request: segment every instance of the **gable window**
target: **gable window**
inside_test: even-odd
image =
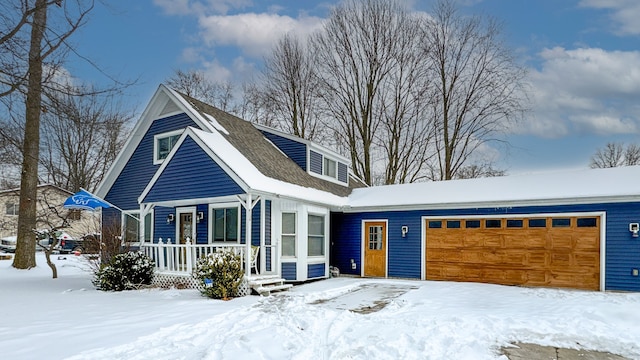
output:
[[[333,178],[337,178],[337,164],[334,160],[324,157],[323,168],[323,175],[328,176]]]
[[[239,216],[239,209],[236,205],[235,207],[228,207],[212,208],[210,212],[212,217],[212,227],[213,241],[218,242],[238,242],[239,238],[239,223],[240,225]]]
[[[282,213],[282,257],[296,257],[296,213]]]
[[[313,215],[309,214],[308,217],[308,256],[324,256],[325,241],[324,234],[324,220],[325,220],[323,216]]]
[[[183,130],[176,131],[160,134],[154,136],[154,164],[160,164],[166,158],[177,142]]]
[[[7,203],[6,206],[6,215],[18,215],[19,213],[19,208],[17,203]]]

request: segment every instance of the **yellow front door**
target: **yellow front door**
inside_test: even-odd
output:
[[[364,225],[364,276],[379,277],[386,277],[386,251],[387,245],[386,232],[386,222],[375,221],[377,222],[365,222]]]

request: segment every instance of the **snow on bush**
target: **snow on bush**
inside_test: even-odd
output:
[[[236,297],[243,278],[244,273],[240,257],[229,251],[222,251],[213,253],[201,258],[197,261],[193,276],[200,282],[200,290],[203,295],[211,298],[228,300],[229,298]]]
[[[115,255],[110,262],[104,266],[101,266],[95,273],[93,284],[99,289],[105,291],[120,291],[137,289],[142,285],[146,285],[150,284],[153,278],[154,270],[154,262],[144,254],[139,252],[129,252]]]

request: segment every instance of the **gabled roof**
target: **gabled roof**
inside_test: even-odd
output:
[[[625,167],[602,169],[586,169],[506,176],[498,177],[379,186],[354,190],[349,197],[349,207],[355,211],[394,209],[439,209],[541,205],[575,204],[640,201],[640,166],[629,166]]]
[[[140,196],[139,201],[143,202],[146,196],[161,176],[165,168],[169,166],[174,156],[187,138],[193,139],[215,162],[221,166],[230,177],[244,189],[259,193],[265,193],[280,197],[305,200],[311,202],[326,204],[331,206],[340,207],[346,205],[346,198],[320,190],[291,183],[266,176],[233,145],[219,132],[207,132],[188,127],[182,135],[170,153]]]
[[[347,196],[353,188],[362,186],[361,182],[351,181],[351,188],[311,176],[283,153],[260,132],[253,124],[186,95],[177,93],[191,105],[193,109],[209,120],[214,128],[223,128],[215,131],[220,134],[261,173],[267,177],[284,182],[328,192],[342,197]]]
[[[38,191],[42,190],[40,189],[50,188],[58,191],[65,194],[72,195],[73,193],[56,185],[52,184],[40,184],[36,186]],[[19,194],[20,192],[20,188],[13,188],[15,189],[0,190],[0,195],[11,194]]]
[[[359,181],[351,181],[351,188],[312,176],[298,166],[272,143],[251,123],[191,97],[164,86],[160,85],[134,127],[122,150],[119,154],[96,191],[96,196],[105,197],[155,119],[181,113],[187,114],[201,130],[192,129],[192,136],[203,139],[205,134],[209,133],[222,138],[224,142],[229,144],[261,174],[265,177],[304,188],[314,189],[340,197],[345,197],[355,188],[365,186]],[[226,159],[222,159],[230,168],[235,170],[237,161],[232,164]],[[211,149],[216,148],[219,144],[204,144]],[[260,187],[265,191],[264,186]]]

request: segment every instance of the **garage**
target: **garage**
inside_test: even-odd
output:
[[[534,215],[515,217],[424,218],[426,253],[426,280],[441,280],[490,283],[496,284],[572,288],[588,290],[600,290],[600,266],[601,216],[589,214],[567,215],[557,214],[549,216]]]

